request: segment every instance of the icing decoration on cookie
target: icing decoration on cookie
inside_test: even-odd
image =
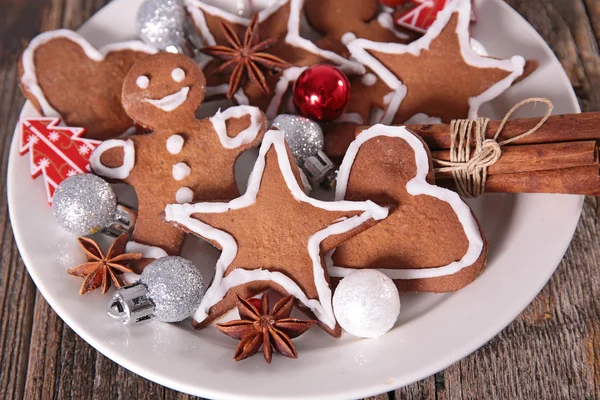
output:
[[[366,73],[366,74],[362,76],[361,80],[364,85],[367,86],[373,86],[377,81],[377,77],[372,73]]]
[[[173,178],[178,181],[179,181],[190,175],[191,171],[191,169],[187,164],[183,162],[179,162],[173,166],[172,175],[173,173]]]
[[[162,248],[168,255],[176,255],[180,252],[185,233],[158,218],[168,203],[180,202],[226,200],[239,196],[234,171],[237,158],[244,151],[259,144],[267,124],[265,116],[255,107],[244,106],[232,107],[209,118],[198,120],[195,114],[204,99],[205,81],[204,75],[194,60],[180,54],[164,53],[149,56],[134,65],[124,80],[122,96],[124,107],[130,117],[139,125],[151,132],[132,136],[125,139],[116,139],[103,143],[93,155],[92,170],[98,174],[131,185],[136,192],[139,204],[137,221],[131,239],[141,244]],[[185,89],[185,96],[177,101],[177,107],[167,106],[170,102],[162,100]],[[139,87],[136,82],[139,76],[150,76],[149,85],[144,89]],[[172,77],[177,69],[182,69],[184,78],[180,83]]]
[[[250,81],[245,83],[241,91],[248,104],[256,105],[265,110],[268,118],[272,119],[276,116],[284,101],[284,96],[295,80],[305,67],[319,63],[326,62],[335,64],[345,72],[356,74],[362,74],[366,71],[361,64],[347,59],[331,51],[320,48],[315,43],[300,36],[300,24],[303,0],[278,0],[258,13],[259,36],[263,38],[275,38],[279,39],[267,52],[290,63],[292,67],[275,73],[265,78],[272,94],[266,96],[259,90],[259,86]],[[250,19],[244,18],[198,0],[186,0],[185,3],[200,35],[207,46],[223,45],[227,43],[221,29],[219,22],[224,21],[231,25],[238,33],[243,32],[250,23]],[[206,65],[205,72],[214,67],[214,62]],[[242,95],[234,98],[239,102]],[[278,23],[279,19],[287,23]],[[215,93],[212,89],[208,92]]]
[[[174,81],[180,83],[178,82],[182,82],[185,78],[185,72],[180,68],[175,68],[171,73],[171,75]]]
[[[141,75],[143,76],[139,76],[136,80],[136,84],[139,88],[144,89],[145,89],[148,87],[149,83],[149,79],[147,76]]]
[[[177,190],[176,195],[176,199],[177,203],[181,204],[186,203],[191,203],[193,199],[193,194],[192,190],[187,187],[182,187]]]
[[[166,147],[169,153],[174,154],[176,154],[180,153],[182,148],[184,144],[184,140],[182,136],[178,135],[173,135],[168,138],[166,143]]]
[[[141,253],[144,258],[159,259],[157,258],[167,257],[168,255],[163,249],[159,247],[146,245],[133,241],[129,241],[126,245],[126,253]]]
[[[187,98],[189,91],[189,87],[185,86],[178,91],[174,93],[165,96],[158,99],[145,98],[144,101],[164,111],[169,112],[173,111],[185,102]]]
[[[443,292],[457,290],[474,280],[486,264],[487,244],[477,221],[468,205],[455,192],[434,185],[432,164],[428,150],[421,139],[402,126],[375,125],[361,132],[349,147],[337,176],[336,199],[360,200],[368,197],[376,202],[389,201],[396,203],[388,218],[370,229],[350,239],[339,247],[332,255],[333,264],[327,268],[331,277],[342,277],[357,269],[377,269],[392,278],[402,290]]]
[[[127,116],[120,104],[121,87],[125,74],[136,61],[156,52],[156,49],[139,41],[132,41],[110,44],[97,50],[79,34],[65,29],[61,29],[42,33],[34,38],[23,53],[19,66],[20,86],[25,95],[42,114],[49,117],[60,117],[68,125],[86,127],[86,137],[97,139],[105,139],[120,135],[132,126],[132,122]]]
[[[348,39],[350,34],[357,37],[375,41],[405,43],[410,42],[410,36],[403,32],[400,32],[394,24],[393,18],[388,12],[381,12],[378,0],[305,0],[304,12],[309,25],[324,36],[323,44],[331,43],[344,44]],[[335,50],[334,46],[330,47]]]
[[[496,98],[524,73],[525,60],[519,56],[515,56],[508,60],[502,60],[480,56],[472,50],[470,43],[469,28],[470,0],[454,0],[438,14],[438,18],[422,38],[407,45],[392,43],[374,42],[362,39],[357,39],[349,43],[348,47],[355,58],[370,68],[390,89],[383,102],[386,107],[381,123],[387,124],[401,123],[417,113],[424,113],[433,117],[439,117],[445,122],[458,118],[476,118],[481,104]],[[444,74],[424,73],[404,73],[408,71],[437,71],[443,68]],[[461,57],[456,57],[455,52],[460,52]]]
[[[111,139],[103,142],[98,146],[97,150],[91,154],[90,160],[90,164],[94,172],[99,175],[111,179],[124,179],[128,178],[135,163],[135,148],[132,140],[125,140]],[[114,148],[122,148],[123,158],[120,166],[116,167],[107,167],[101,162],[100,158],[103,153]]]
[[[61,123],[59,118],[29,118],[19,120],[19,150],[20,156],[30,153],[30,171],[32,178],[36,178],[42,173],[48,202],[51,205],[54,192],[59,184],[72,175],[90,172],[89,161],[90,154],[100,142],[82,137],[85,132],[84,128],[57,126]]]
[[[405,123],[406,125],[419,124],[442,124],[442,120],[440,118],[436,117],[431,117],[426,114],[422,113],[418,113],[409,118]]]
[[[326,330],[335,335],[339,335],[331,304],[332,295],[326,272],[322,264],[321,255],[356,233],[360,228],[365,229],[367,221],[384,219],[387,215],[388,210],[369,201],[359,202],[340,201],[324,202],[307,196],[300,185],[299,171],[295,163],[290,162],[291,155],[286,146],[284,137],[279,130],[270,130],[265,135],[257,161],[248,181],[248,189],[244,195],[225,203],[169,204],[165,210],[165,220],[218,245],[223,251],[217,263],[215,277],[194,317],[198,327],[206,325],[234,307],[237,295],[247,298],[270,288],[292,295],[317,317]]]
[[[183,187],[179,189],[178,189],[176,193],[176,199],[177,203],[182,204],[187,203],[191,203],[193,199],[193,194],[192,190],[187,187]]]

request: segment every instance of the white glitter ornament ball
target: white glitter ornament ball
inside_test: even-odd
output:
[[[383,335],[393,327],[400,313],[400,301],[398,291],[393,281],[386,275],[376,270],[365,269],[353,272],[342,279],[335,291],[333,298],[333,304],[335,317],[342,328],[355,336],[367,338],[376,338]]]
[[[170,256],[155,260],[144,269],[140,277],[140,282],[148,288],[148,296],[155,305],[154,317],[163,322],[176,322],[184,320],[193,314],[200,304],[205,290],[202,276],[191,261],[177,256]]]
[[[318,123],[304,117],[295,115],[281,114],[276,117],[272,122],[272,126],[280,130],[284,133],[286,141],[298,165],[303,165],[306,158],[316,155],[319,151],[323,149],[324,143],[324,138],[322,130]]]
[[[137,16],[137,25],[140,38],[146,43],[152,45],[160,50],[165,50],[170,46],[181,47],[186,41],[186,33],[185,28],[186,16],[182,0],[146,0],[139,8]]]
[[[65,229],[78,235],[88,235],[98,232],[113,221],[117,204],[117,200],[114,192],[108,183],[98,176],[91,174],[79,174],[68,178],[58,185],[52,201],[53,214],[58,223]]]

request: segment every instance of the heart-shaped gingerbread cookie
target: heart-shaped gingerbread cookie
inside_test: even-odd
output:
[[[332,259],[334,266],[329,267],[330,277],[341,277],[354,270],[368,268],[378,269],[391,277],[401,291],[446,292],[458,290],[470,283],[481,273],[487,262],[487,242],[477,220],[468,206],[456,193],[433,184],[434,174],[429,150],[421,139],[402,126],[387,126],[378,124],[361,132],[350,146],[338,173],[336,192],[336,198],[355,201],[370,199],[379,204],[393,204],[389,217],[378,224],[343,243],[333,254]]]
[[[156,53],[156,49],[138,41],[133,41],[111,44],[97,50],[79,34],[69,30],[62,29],[43,33],[34,38],[23,54],[19,64],[20,87],[27,99],[31,101],[37,110],[45,116],[59,117],[69,126],[86,127],[86,137],[103,140],[120,135],[133,126],[133,122],[126,114],[121,104],[121,94],[124,77],[134,63],[150,54]]]

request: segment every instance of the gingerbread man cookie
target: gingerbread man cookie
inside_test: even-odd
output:
[[[281,131],[271,130],[265,134],[258,158],[249,179],[247,193],[229,202],[201,202],[193,204],[171,204],[166,207],[164,219],[185,230],[210,241],[223,250],[216,266],[215,276],[194,316],[195,327],[203,327],[235,307],[237,296],[247,298],[270,288],[282,293],[293,295],[302,306],[313,314],[325,330],[337,337],[341,333],[334,316],[332,306],[332,294],[327,273],[323,265],[322,256],[345,240],[387,216],[388,210],[369,201],[352,202],[348,201],[325,202],[308,197],[301,188],[299,170],[286,146],[284,136]]]
[[[93,153],[90,162],[93,171],[97,174],[115,181],[125,182],[134,188],[138,197],[138,218],[128,250],[146,253],[151,258],[164,253],[174,255],[179,254],[185,233],[158,218],[166,205],[172,203],[189,203],[194,201],[227,200],[239,195],[234,175],[235,161],[242,152],[259,144],[266,129],[267,122],[263,113],[255,107],[245,106],[232,107],[209,118],[197,120],[195,114],[205,96],[205,79],[201,70],[193,60],[183,55],[160,53],[144,59],[133,66],[125,78],[122,94],[124,108],[134,121],[153,132],[122,139],[114,139],[103,142]]]
[[[338,173],[336,192],[336,198],[354,201],[370,199],[380,204],[394,204],[387,218],[371,228],[348,240],[334,251],[328,271],[331,277],[342,277],[357,269],[377,269],[391,277],[401,291],[444,292],[455,291],[472,282],[481,272],[487,261],[487,243],[480,227],[470,208],[457,193],[434,185],[434,173],[429,150],[421,139],[403,126],[376,125],[361,132],[350,146]]]
[[[156,49],[139,41],[133,41],[111,44],[103,47],[98,50],[80,35],[70,30],[62,29],[43,33],[34,38],[23,53],[19,65],[20,86],[25,96],[42,115],[49,117],[59,117],[69,126],[76,126],[86,128],[85,137],[102,140],[118,136],[133,127],[133,121],[127,115],[121,104],[121,91],[124,78],[131,66],[139,60],[155,53]]]

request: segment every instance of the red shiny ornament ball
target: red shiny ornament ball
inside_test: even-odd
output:
[[[248,302],[252,304],[256,309],[260,311],[262,302],[262,300],[258,298],[251,298],[247,300],[249,301]]]
[[[331,65],[321,64],[307,68],[297,79],[293,91],[293,98],[294,104],[300,114],[308,118],[319,121],[331,121],[336,119],[344,113],[350,98],[350,84],[345,74],[337,68]]]

